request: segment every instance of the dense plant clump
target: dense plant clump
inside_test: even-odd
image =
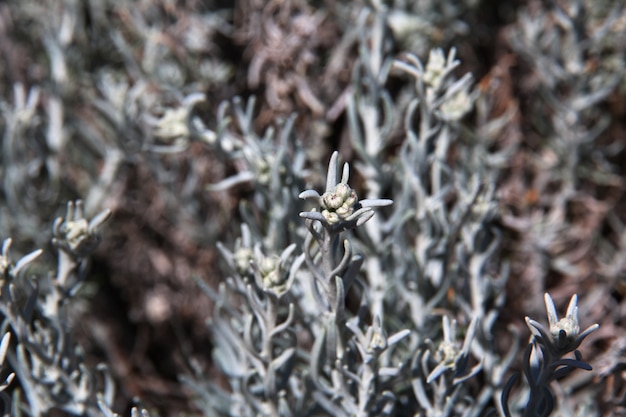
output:
[[[0,4],[0,127],[2,134],[0,153],[0,337],[0,399],[4,415],[51,416],[179,415],[296,417],[443,416],[605,416],[626,414],[624,367],[626,352],[626,124],[626,7],[621,0],[530,2],[358,0],[353,2],[148,0],[13,0]]]

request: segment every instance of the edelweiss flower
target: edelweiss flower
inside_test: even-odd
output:
[[[580,332],[578,316],[577,295],[573,295],[568,306],[567,312],[565,317],[559,320],[555,305],[550,295],[547,292],[544,296],[549,324],[549,330],[544,326],[536,321],[526,317],[526,321],[531,331],[536,337],[541,338],[552,353],[560,357],[564,354],[576,350],[580,345],[585,337],[597,329],[599,325],[595,324]]]
[[[84,214],[83,202],[80,199],[75,202],[68,202],[66,217],[57,218],[53,227],[53,243],[67,252],[79,257],[83,257],[94,251],[100,240],[100,226],[110,218],[111,211],[107,209],[101,212],[88,221]]]
[[[321,196],[316,190],[307,190],[299,194],[300,199],[312,199],[320,205],[321,211],[300,212],[300,217],[320,221],[325,227],[336,228],[334,227],[349,228],[358,226],[364,223],[374,215],[373,208],[390,205],[394,201],[387,199],[367,199],[359,201],[356,192],[347,184],[349,177],[349,164],[344,164],[342,174],[341,181],[337,183],[338,159],[338,152],[335,151],[331,157],[329,165],[325,192]]]

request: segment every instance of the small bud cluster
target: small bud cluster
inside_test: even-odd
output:
[[[423,81],[434,89],[438,89],[445,78],[446,74],[446,66],[447,68],[446,58],[442,49],[432,49],[429,54],[428,60],[423,77]]]
[[[85,218],[83,204],[81,200],[74,202],[70,201],[67,206],[67,212],[65,218],[57,218],[54,224],[53,229],[54,238],[53,243],[67,252],[77,257],[83,257],[94,251],[100,241],[100,235],[99,228],[111,215],[111,210],[105,210],[95,216],[89,221]]]
[[[237,247],[232,255],[234,264],[236,270],[240,275],[245,276],[250,270],[250,263],[253,259],[254,255],[252,248],[246,247]]]
[[[547,292],[544,297],[545,301],[549,324],[549,329],[540,323],[527,317],[526,320],[528,326],[535,337],[556,356],[560,356],[576,350],[580,345],[585,337],[597,329],[600,325],[594,324],[581,332],[578,317],[577,294],[573,295],[568,306],[567,312],[565,317],[559,319],[554,302]]]
[[[322,214],[329,224],[334,225],[341,221],[346,219],[353,214],[357,206],[358,200],[356,192],[344,183],[338,183],[334,190],[324,193],[321,198],[322,208]]]
[[[278,256],[274,255],[267,256],[261,255],[257,262],[263,288],[273,292],[279,295],[285,293],[287,290],[287,283],[288,273],[285,272],[281,264],[281,260]]]
[[[319,221],[326,227],[333,228],[349,228],[361,225],[369,220],[374,214],[373,208],[391,205],[394,201],[387,199],[367,199],[359,201],[356,192],[347,184],[349,177],[349,165],[344,163],[341,180],[337,183],[338,159],[338,152],[334,152],[330,159],[325,192],[320,196],[316,190],[307,190],[299,194],[300,199],[313,199],[320,205],[322,212],[313,211],[300,213],[301,217]]]
[[[436,347],[429,340],[430,349],[417,356],[422,358],[421,370],[424,374],[426,384],[429,384],[441,377],[449,379],[453,385],[461,381],[466,380],[477,374],[482,368],[482,361],[470,368],[468,365],[470,354],[471,354],[470,347],[476,335],[478,321],[475,317],[471,321],[464,339],[460,341],[456,339],[457,328],[457,324],[456,320],[451,320],[446,316],[442,317],[443,338]],[[437,365],[431,370],[427,366],[430,361],[430,359]],[[417,381],[420,385],[425,382],[421,379]]]
[[[467,90],[461,90],[442,103],[439,110],[440,110],[442,119],[449,121],[457,121],[463,118],[474,106],[474,100]]]

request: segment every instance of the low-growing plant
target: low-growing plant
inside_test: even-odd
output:
[[[497,4],[476,0],[456,2],[390,0],[229,2],[108,0],[84,2],[22,0],[0,5],[0,45],[7,65],[0,65],[0,184],[0,319],[0,396],[4,415],[41,417],[50,415],[113,416],[122,399],[141,392],[146,367],[165,374],[151,397],[177,396],[184,405],[126,407],[134,417],[182,412],[210,416],[307,417],[586,416],[623,410],[624,288],[623,134],[626,23],[624,2],[586,0]],[[112,336],[100,337],[110,361],[97,365],[75,339],[90,289],[117,289],[127,322],[172,331],[179,340],[159,340],[169,348],[144,361],[149,364],[134,376],[131,362],[114,366],[122,351]],[[522,315],[535,315],[543,293],[549,326]],[[98,266],[123,264],[127,275],[89,268],[95,254]],[[561,320],[556,307],[573,292],[585,295],[573,296]],[[585,339],[585,349],[607,354],[584,359],[579,349]],[[113,243],[101,245],[104,224],[109,224]],[[522,353],[519,346],[529,330],[531,338]],[[66,214],[52,220],[67,199]]]

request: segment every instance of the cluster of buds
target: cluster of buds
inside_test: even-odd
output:
[[[270,289],[280,293],[286,291],[285,284],[286,286],[287,277],[282,269],[280,259],[277,255],[271,256],[262,256],[261,259],[257,260],[258,264],[258,268],[261,278],[263,288]]]
[[[325,192],[321,197],[322,214],[329,224],[333,225],[343,220],[347,219],[353,214],[358,203],[358,200],[356,192],[346,184],[342,182],[336,185],[336,186],[333,190]]]
[[[349,173],[349,164],[344,164],[340,182],[337,181],[338,161],[338,152],[334,151],[330,159],[325,192],[321,196],[316,190],[307,190],[300,193],[299,198],[315,200],[320,206],[322,211],[301,212],[300,217],[319,221],[327,228],[349,228],[363,224],[375,214],[372,208],[391,205],[394,201],[387,199],[367,199],[359,201],[356,192],[348,185]]]
[[[462,119],[473,107],[474,103],[474,99],[467,89],[461,89],[442,103],[439,109],[441,118],[444,120],[452,122]]]
[[[431,49],[423,77],[423,81],[434,89],[438,89],[444,79],[450,71],[451,64],[454,62],[454,54],[452,49],[451,59],[447,60],[442,49]],[[457,62],[454,66],[455,68],[458,64]]]
[[[279,298],[288,292],[294,280],[296,272],[304,259],[303,254],[293,260],[292,255],[296,248],[296,244],[291,244],[279,255],[263,255],[260,245],[255,246],[254,255],[251,265],[254,271],[255,279],[257,286],[265,292]]]
[[[417,83],[416,88],[426,96],[423,104],[430,111],[434,111],[441,120],[448,122],[455,122],[460,120],[473,108],[476,94],[471,92],[472,80],[471,74],[465,74],[461,79],[456,79],[453,73],[460,63],[455,57],[456,51],[453,47],[446,57],[442,49],[431,49],[425,68],[417,57],[410,54],[406,57],[409,63],[398,61],[393,62],[395,67],[415,77]]]
[[[232,251],[226,248],[221,242],[217,242],[217,247],[223,258],[228,264],[232,271],[237,273],[240,277],[248,277],[252,275],[253,271],[251,267],[251,263],[254,259],[255,253],[252,242],[252,238],[250,229],[247,224],[243,223],[241,226],[241,237],[237,238]]]
[[[254,257],[254,253],[252,248],[244,246],[240,246],[235,248],[235,250],[232,254],[232,260],[234,265],[234,269],[242,276],[246,276],[251,270],[250,263]]]
[[[149,116],[145,116],[148,124],[152,129],[154,136],[167,145],[164,147],[156,147],[155,150],[166,151],[169,146],[169,151],[182,151],[188,146],[190,138],[197,136],[207,141],[211,141],[212,135],[194,131],[192,124],[194,107],[206,99],[205,95],[201,93],[195,93],[187,96],[183,99],[180,106],[164,108],[161,117]]]
[[[90,220],[85,219],[83,204],[80,199],[75,202],[68,202],[66,216],[57,218],[53,227],[53,244],[68,253],[80,258],[85,257],[95,250],[101,239],[99,227],[111,216],[111,211],[107,209],[99,213]]]
[[[454,376],[454,384],[467,379],[477,374],[482,368],[482,362],[480,362],[470,369],[468,366],[471,344],[476,334],[478,321],[476,317],[471,320],[464,339],[462,343],[456,339],[457,335],[457,323],[455,319],[451,321],[445,314],[442,318],[443,334],[443,339],[438,346],[432,358],[439,364],[428,374],[427,381],[429,384],[438,378],[447,371],[452,371]]]
[[[232,251],[228,249],[222,244],[218,242],[217,246],[222,256],[233,272],[237,274],[239,280],[246,285],[252,282],[256,284],[257,288],[264,292],[279,298],[289,291],[295,277],[295,273],[304,259],[303,255],[293,258],[293,254],[296,248],[295,244],[290,245],[279,254],[264,254],[261,242],[252,246],[252,237],[250,228],[244,223],[241,228],[241,237],[238,238]]]
[[[527,324],[533,334],[555,357],[559,357],[565,354],[576,350],[580,345],[585,337],[600,327],[598,324],[591,325],[581,333],[579,323],[578,316],[577,295],[572,295],[565,317],[560,319],[558,317],[555,304],[550,295],[547,292],[544,296],[550,329],[546,329],[541,323],[526,317]]]
[[[275,162],[271,156],[264,158],[259,156],[253,160],[254,171],[256,174],[256,181],[260,184],[267,186],[270,184],[272,177],[272,167]]]
[[[365,333],[360,329],[358,316],[347,321],[346,326],[354,335],[354,339],[356,346],[364,360],[367,363],[380,356],[383,352],[403,339],[410,334],[410,330],[406,329],[400,331],[388,337],[383,327],[379,316],[375,316],[372,325],[367,327]]]

